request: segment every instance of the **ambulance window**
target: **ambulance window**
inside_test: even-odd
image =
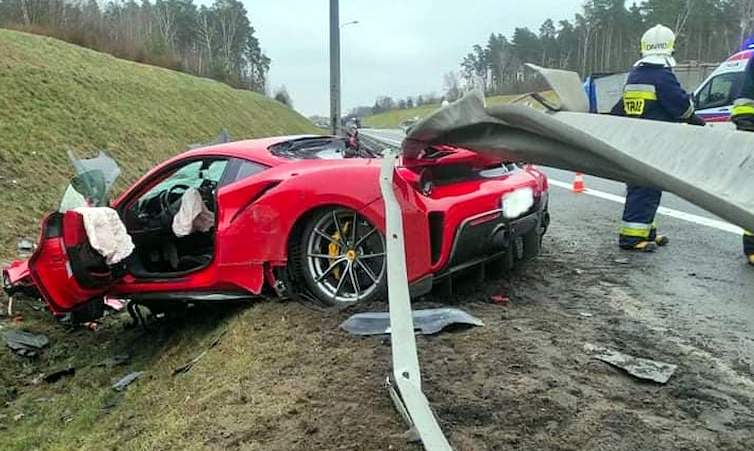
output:
[[[697,98],[696,108],[700,110],[725,106],[732,104],[735,96],[734,92],[744,74],[741,72],[729,73],[719,75],[710,80],[700,91]]]

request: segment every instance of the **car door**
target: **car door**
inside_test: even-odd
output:
[[[29,274],[53,313],[58,314],[69,312],[86,310],[87,306],[101,309],[101,303],[89,305],[88,301],[102,296],[110,288],[120,275],[118,268],[107,265],[105,259],[91,247],[88,240],[82,215],[75,210],[79,207],[107,205],[109,192],[120,171],[116,162],[104,153],[90,159],[79,159],[71,152],[69,156],[76,172],[64,194],[58,210],[48,215],[43,219],[39,245],[29,260]],[[96,310],[90,316],[98,316]]]
[[[90,246],[81,214],[73,210],[62,212],[55,212],[48,215],[43,221],[40,241],[37,249],[29,261],[30,274],[34,282],[53,313],[58,315],[70,312],[79,313],[79,320],[85,320],[88,315],[93,318],[100,316],[102,306],[101,302],[90,303],[91,300],[99,300],[104,295],[123,273],[124,264],[109,266],[101,255]]]

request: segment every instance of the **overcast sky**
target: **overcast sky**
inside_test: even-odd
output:
[[[388,95],[398,98],[431,92],[442,93],[443,73],[458,69],[461,60],[474,44],[485,42],[491,31],[511,36],[515,27],[526,26],[536,31],[546,18],[571,20],[584,0],[340,0],[340,23],[358,20],[359,24],[344,27],[341,34],[342,52],[342,108],[344,112],[358,105],[372,105],[377,96]],[[286,85],[297,110],[306,115],[329,115],[329,0],[243,0],[264,51],[271,58],[270,85],[273,89],[281,85]]]

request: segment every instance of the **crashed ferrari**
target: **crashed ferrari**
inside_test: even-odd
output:
[[[72,158],[77,172],[58,209],[43,219],[37,248],[28,260],[15,262],[2,270],[6,291],[36,289],[56,316],[68,316],[76,322],[89,321],[103,315],[103,298],[125,298],[159,312],[183,302],[214,302],[251,299],[267,294],[291,297],[308,296],[329,305],[344,306],[382,296],[386,288],[385,212],[379,185],[380,155],[365,149],[352,149],[342,137],[302,136],[248,140],[191,149],[155,167],[111,202],[106,197],[120,171],[116,163],[105,154],[86,160]],[[509,268],[538,254],[549,221],[547,177],[534,166],[478,154],[456,146],[427,146],[420,154],[402,159],[396,172],[394,188],[403,212],[408,274],[413,296],[428,292],[436,281],[463,269],[494,260]]]

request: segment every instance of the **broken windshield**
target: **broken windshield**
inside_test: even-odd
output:
[[[68,156],[75,170],[76,175],[72,179],[65,192],[58,211],[62,212],[81,207],[98,207],[107,206],[109,192],[120,174],[120,169],[117,162],[101,150],[96,157],[88,159],[79,159],[73,151],[68,151]]]

